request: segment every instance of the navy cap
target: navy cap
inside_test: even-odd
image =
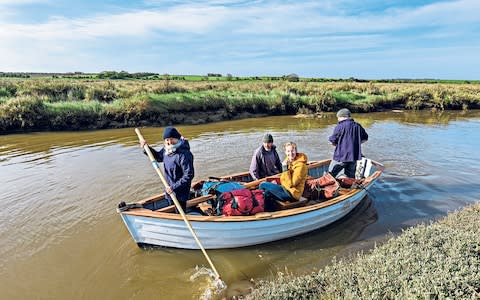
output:
[[[172,138],[180,139],[181,138],[181,134],[179,133],[175,127],[166,127],[164,130],[163,135],[163,139]]]

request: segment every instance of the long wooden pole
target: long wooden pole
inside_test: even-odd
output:
[[[183,219],[195,240],[197,244],[202,251],[207,260],[215,274],[216,279],[220,279],[220,276],[203,246],[202,245],[190,223],[185,214],[174,192],[169,194],[175,205],[177,209],[180,213]],[[152,163],[152,165],[156,171],[165,187],[169,186],[164,176],[159,167],[158,163],[154,157],[150,149],[146,143],[144,149]],[[140,142],[145,141],[143,136],[138,128],[136,128],[135,131],[140,141]]]

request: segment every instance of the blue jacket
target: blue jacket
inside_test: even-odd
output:
[[[361,145],[362,141],[368,140],[368,135],[363,127],[352,119],[345,119],[347,120],[340,121],[335,128],[333,134],[329,137],[329,141],[336,146],[333,157],[334,160],[340,162],[351,162],[356,161],[361,159],[362,155],[361,149]]]
[[[166,180],[175,193],[178,200],[184,202],[188,200],[189,198],[191,183],[194,176],[193,155],[190,150],[189,144],[187,140],[180,140],[182,143],[173,154],[168,155],[163,147],[159,152],[150,147],[155,158],[159,162],[164,162],[164,172]],[[167,198],[170,199],[170,197],[167,193]]]

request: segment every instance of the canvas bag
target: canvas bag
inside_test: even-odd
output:
[[[337,180],[329,173],[326,173],[326,174],[318,178],[310,179],[305,182],[312,188],[313,188],[317,186],[319,187],[323,187],[334,184]]]
[[[333,183],[335,184],[328,185],[324,187],[323,188],[323,193],[325,198],[328,199],[338,196],[338,192],[340,188],[340,186],[338,182]]]
[[[330,173],[326,173],[326,174],[318,178],[312,179],[308,179],[305,184],[305,188],[303,196],[312,200],[329,199],[338,196],[338,192],[340,188],[340,184]]]

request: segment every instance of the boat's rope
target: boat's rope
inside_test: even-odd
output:
[[[365,191],[368,195],[369,196],[373,195],[368,191],[368,190],[366,186],[362,184],[357,184],[356,187],[358,189],[366,190]]]

